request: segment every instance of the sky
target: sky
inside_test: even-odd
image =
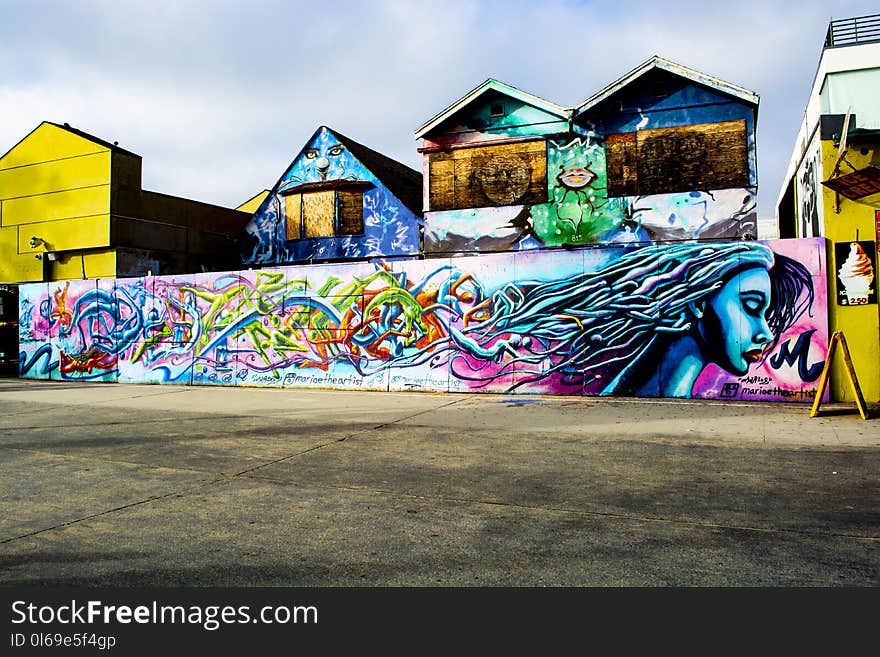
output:
[[[143,188],[234,208],[275,183],[318,127],[324,125],[413,168],[422,170],[413,131],[490,76],[566,107],[574,107],[655,54],[754,91],[760,96],[757,130],[759,220],[770,220],[811,89],[829,20],[878,13],[877,0],[727,2],[655,1],[392,0],[312,2],[293,0],[140,0],[0,0],[0,154],[5,153],[44,120],[68,124],[143,156]]]

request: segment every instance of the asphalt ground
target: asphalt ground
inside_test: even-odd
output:
[[[674,587],[739,586],[876,587],[880,582],[880,419],[861,420],[854,405],[826,405],[820,417],[809,419],[810,405],[461,394],[395,393],[60,383],[0,378],[0,586],[179,587],[497,587]]]

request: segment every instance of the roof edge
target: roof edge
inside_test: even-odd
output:
[[[50,121],[44,121],[40,124],[48,124],[80,137],[116,152],[118,152],[140,158],[140,155],[119,146],[118,143],[112,143],[81,130],[73,127],[66,123],[60,124]]]
[[[445,120],[475,100],[487,91],[494,90],[519,100],[567,120],[570,116],[570,110],[550,101],[534,95],[492,78],[487,78],[486,80],[416,129],[414,133],[414,138],[419,139]]]
[[[323,129],[327,131],[337,139],[339,143],[345,146],[356,160],[366,169],[404,206],[417,216],[422,216],[422,192],[423,186],[422,173],[397,160],[378,151],[364,145],[328,126],[321,125],[307,144]]]
[[[658,55],[654,55],[630,71],[575,107],[573,111],[575,117],[596,106],[618,91],[653,69],[657,68],[680,76],[757,106],[759,102],[759,95],[745,88],[664,58]]]

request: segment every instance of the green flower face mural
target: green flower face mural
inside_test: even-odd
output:
[[[621,218],[625,216],[622,199],[608,199],[607,192],[605,150],[601,142],[594,137],[586,136],[577,138],[567,143],[552,141],[548,142],[548,174],[549,202],[530,207],[533,231],[545,246],[573,245],[595,243],[601,235],[620,226]]]

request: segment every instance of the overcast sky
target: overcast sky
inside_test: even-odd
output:
[[[0,0],[0,155],[44,120],[69,124],[143,156],[143,188],[233,207],[274,184],[317,127],[323,124],[420,171],[415,129],[490,76],[570,108],[656,54],[747,88],[760,95],[758,131],[759,215],[770,218],[804,110],[829,20],[877,13],[877,0],[727,2],[685,1],[490,1],[424,0],[330,1],[232,0],[191,2],[180,0]]]

